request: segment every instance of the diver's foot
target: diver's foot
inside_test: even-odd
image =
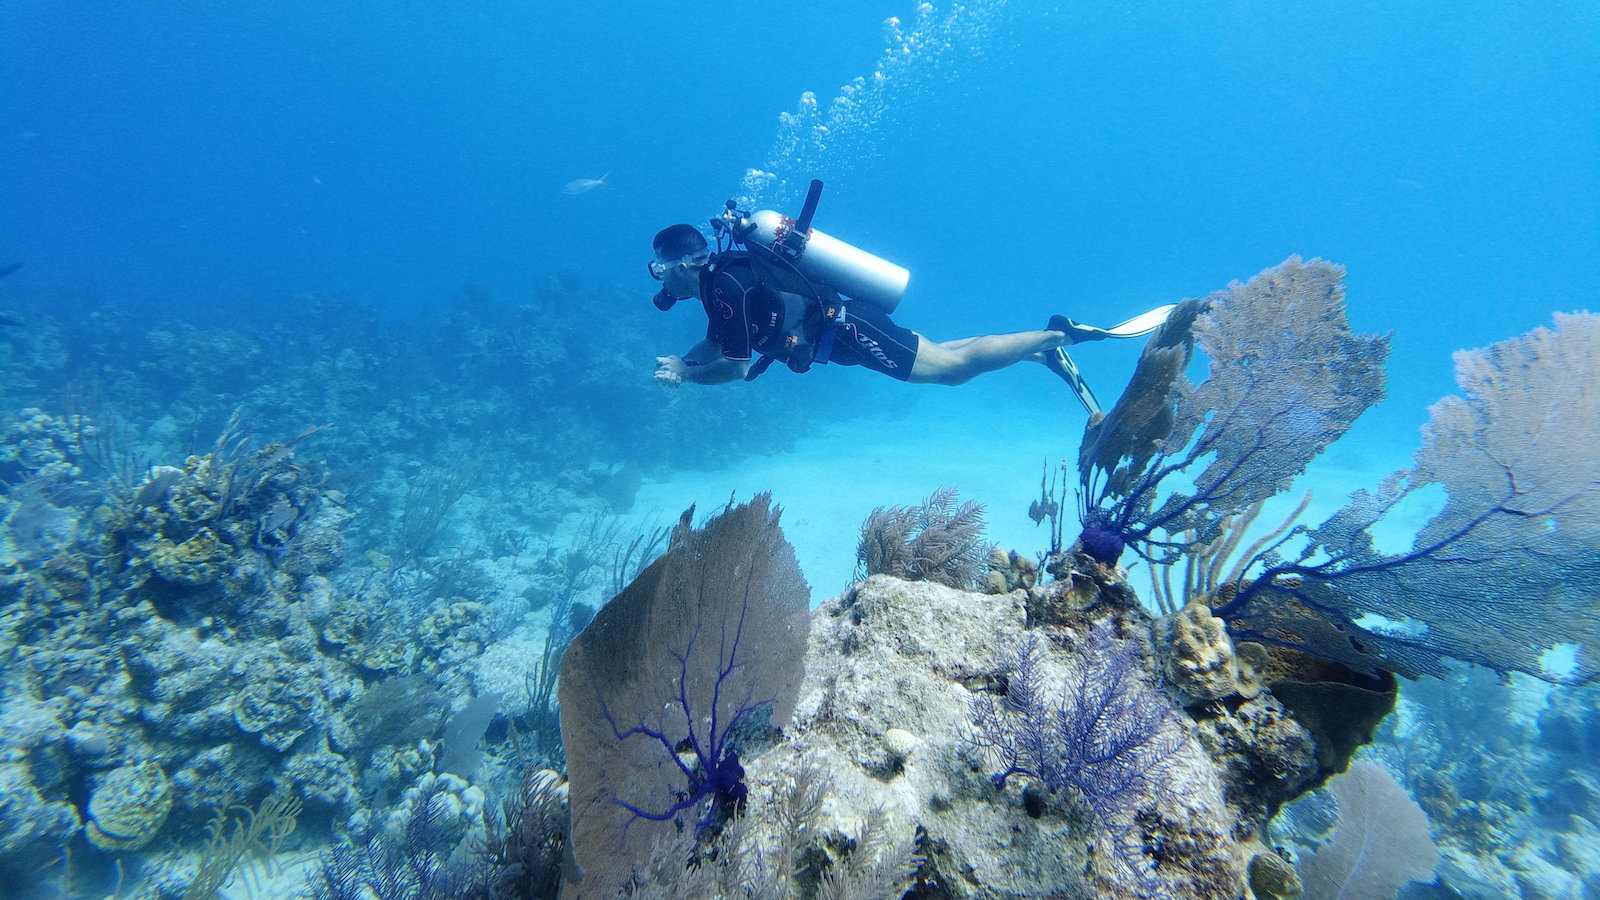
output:
[[[1083,325],[1078,323],[1066,316],[1057,314],[1050,317],[1047,330],[1063,332],[1067,335],[1065,345],[1072,345],[1086,342],[1103,340],[1109,336],[1105,330],[1091,326]]]

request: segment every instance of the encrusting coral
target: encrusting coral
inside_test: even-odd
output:
[[[1013,551],[1009,551],[996,546],[990,553],[988,561],[989,571],[985,581],[986,586],[992,593],[1007,593],[1014,590],[1026,590],[1034,587],[1039,581],[1039,567],[1035,562]]]
[[[1268,653],[1260,644],[1246,643],[1236,647],[1227,632],[1224,622],[1211,614],[1210,608],[1200,599],[1190,601],[1180,612],[1162,619],[1166,633],[1165,674],[1171,684],[1191,702],[1211,701],[1233,696],[1249,699],[1260,693]]]

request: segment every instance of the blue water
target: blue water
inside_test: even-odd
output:
[[[1600,15],[1594,3],[1068,4],[974,0],[963,7],[826,0],[801,4],[471,3],[84,4],[13,0],[0,8],[0,264],[25,264],[0,285],[0,305],[67,320],[89,308],[129,309],[209,327],[248,320],[315,294],[364,301],[386,322],[427,322],[459,303],[464,284],[484,285],[507,310],[562,272],[596,288],[588,340],[603,348],[627,336],[637,369],[594,403],[614,463],[646,470],[640,512],[667,522],[682,507],[777,486],[818,601],[849,577],[860,518],[876,504],[912,502],[946,481],[990,505],[994,538],[1032,554],[1044,539],[1023,515],[1040,459],[1073,458],[1084,417],[1059,384],[1029,365],[953,389],[897,385],[863,370],[832,367],[798,378],[778,368],[735,400],[782,439],[630,459],[629,417],[677,400],[649,382],[652,352],[681,353],[704,327],[692,303],[660,315],[644,267],[652,233],[669,222],[704,223],[730,197],[747,196],[792,212],[809,177],[827,182],[817,226],[910,268],[912,285],[896,320],[936,339],[1037,328],[1054,312],[1104,326],[1165,302],[1207,294],[1297,254],[1344,264],[1352,327],[1392,335],[1386,401],[1365,415],[1330,461],[1319,511],[1409,459],[1429,403],[1454,390],[1451,353],[1508,338],[1600,301]],[[1133,341],[1075,353],[1104,402],[1115,398],[1139,351]],[[595,390],[581,372],[555,371],[545,389],[561,396]],[[465,515],[450,527],[461,546],[488,540]],[[1527,710],[1507,716],[1508,732],[1532,741]],[[568,181],[605,176],[605,186],[570,195]],[[690,434],[716,435],[716,423],[680,422]],[[280,332],[269,340],[297,345],[315,335]],[[189,410],[215,433],[221,413]],[[523,429],[542,427],[519,410],[507,422]],[[804,91],[815,92],[817,119],[805,119]],[[747,180],[748,169],[772,172],[778,183]],[[270,379],[265,361],[245,379]]]

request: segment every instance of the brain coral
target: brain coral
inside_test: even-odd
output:
[[[100,778],[91,796],[88,809],[90,818],[86,831],[89,841],[102,849],[117,851],[138,849],[148,843],[162,828],[173,805],[173,786],[161,766],[152,760],[115,769]]]

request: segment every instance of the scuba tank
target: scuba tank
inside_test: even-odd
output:
[[[824,183],[813,179],[799,217],[791,219],[773,210],[761,210],[752,214],[738,209],[735,200],[727,201],[724,213],[710,222],[721,244],[724,234],[735,244],[780,260],[809,280],[827,286],[856,301],[872,304],[887,313],[893,313],[908,287],[910,272],[906,269],[811,227]]]

